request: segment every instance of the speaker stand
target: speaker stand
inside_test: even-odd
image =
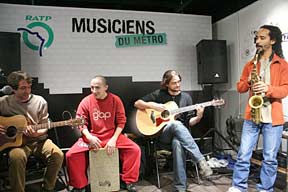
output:
[[[212,132],[214,135],[211,137],[213,138],[212,143],[214,147],[215,145],[214,146],[215,140],[214,142],[215,138],[215,134],[217,134],[224,142],[225,140],[226,145],[227,143],[230,148],[231,146],[231,149],[221,149],[224,150],[229,150],[233,149],[236,152],[238,152],[238,149],[228,140],[215,128],[210,128],[198,141],[200,142],[201,141]]]
[[[211,128],[198,140],[200,141],[204,139],[205,137],[211,133],[213,133],[212,140],[212,142],[213,146],[217,146],[215,144],[215,137],[216,135],[220,137],[230,148],[230,149],[220,149],[224,151],[227,150],[233,150],[236,152],[238,152],[238,149],[228,140],[223,136],[221,132],[219,132],[216,128]],[[207,94],[211,96],[211,98],[215,98],[215,95],[218,99],[219,98],[219,94],[214,88],[214,84],[205,84],[207,85],[203,85],[203,91]],[[220,114],[221,114],[219,110],[222,107],[217,107],[214,109],[218,109],[216,117],[214,120],[214,126],[215,127],[221,127],[221,123],[220,125],[221,119]],[[217,118],[217,121],[215,121],[216,120]]]

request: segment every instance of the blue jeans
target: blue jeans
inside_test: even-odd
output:
[[[170,123],[164,128],[162,133],[159,138],[160,143],[166,145],[172,145],[173,155],[173,159],[174,181],[174,190],[186,190],[187,186],[186,165],[186,152],[188,152],[188,155],[192,157],[192,160],[196,163],[197,163],[204,158],[188,129],[179,121],[174,121]]]
[[[242,134],[241,139],[241,144],[238,153],[237,157],[237,161],[234,167],[233,178],[232,185],[242,191],[247,191],[247,182],[249,174],[250,168],[250,161],[254,147],[255,147],[257,142],[260,130],[262,130],[263,140],[263,158],[262,165],[260,173],[260,182],[257,186],[257,190],[265,190],[271,192],[273,191],[273,187],[277,174],[277,169],[278,163],[276,157],[280,146],[282,134],[283,126],[284,125],[274,126],[270,123],[261,123],[257,125],[251,121],[245,120],[243,126]]]

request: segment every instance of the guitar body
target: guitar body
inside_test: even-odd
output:
[[[6,134],[0,134],[0,151],[10,147],[17,147],[21,145],[22,143],[23,130],[26,129],[27,125],[27,123],[26,118],[22,115],[14,115],[16,116],[6,117],[1,117],[0,115],[0,124],[3,125],[5,130],[6,130]]]
[[[165,125],[172,121],[175,121],[175,115],[164,114],[155,110],[151,109],[147,109],[143,110],[137,110],[136,115],[136,123],[137,127],[141,134],[145,135],[146,136],[153,136],[155,135],[163,129]],[[174,102],[172,101],[168,101],[170,102],[164,103],[165,107],[169,110],[177,109],[178,105]]]

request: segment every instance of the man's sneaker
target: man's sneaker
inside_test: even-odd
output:
[[[126,184],[126,188],[128,191],[129,192],[137,192],[136,187],[133,183],[129,183],[131,184]]]
[[[135,185],[132,183],[128,184],[127,185],[124,181],[120,180],[120,188],[125,190],[125,189],[129,191],[127,192],[137,192]]]
[[[86,187],[82,188],[73,188],[71,192],[86,192]]]
[[[233,187],[231,187],[226,191],[229,192],[240,192],[242,191],[237,188],[232,186]]]
[[[199,168],[200,168],[199,172],[202,177],[207,177],[212,175],[213,173],[212,169],[210,167],[206,161],[205,159],[204,159],[200,161],[199,164]]]

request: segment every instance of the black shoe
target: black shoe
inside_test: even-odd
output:
[[[70,191],[73,192],[86,192],[86,187],[82,188],[74,188]]]
[[[133,183],[129,183],[131,184],[126,184],[126,188],[128,191],[129,192],[137,192],[136,187]]]
[[[120,189],[121,189],[125,190],[126,188],[126,183],[121,180],[120,181]]]
[[[124,181],[120,180],[120,188],[124,190],[128,190],[128,192],[137,192],[135,185],[132,183],[128,184],[127,185]]]

